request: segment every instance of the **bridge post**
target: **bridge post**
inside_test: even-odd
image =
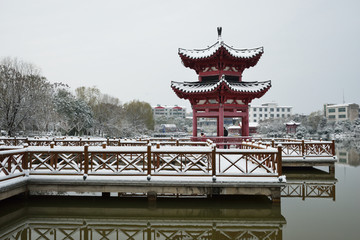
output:
[[[279,176],[283,175],[282,174],[282,146],[280,143],[278,146],[277,162],[278,177]]]
[[[28,152],[26,152],[23,154],[22,165],[23,170],[27,170],[29,168],[28,165]],[[24,143],[24,148],[27,148],[28,146],[27,142],[25,145]]]
[[[301,152],[302,152],[302,156],[305,157],[305,151],[306,153],[305,148],[305,142],[303,138],[301,144],[302,147]]]
[[[216,175],[216,146],[214,143],[212,151],[211,158],[212,164],[211,162],[212,168],[212,176],[215,177]]]
[[[90,145],[86,144],[84,146],[84,174],[88,174],[89,164],[88,148],[89,146]]]
[[[148,177],[151,176],[151,146],[150,142],[147,146],[147,173]]]

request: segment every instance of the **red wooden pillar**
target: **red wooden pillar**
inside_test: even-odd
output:
[[[249,117],[248,104],[245,111],[244,110],[245,116],[242,117],[242,136],[249,136]]]
[[[193,109],[193,137],[197,137],[197,116],[196,111],[197,110]]]
[[[219,113],[218,122],[218,136],[224,136],[224,108],[223,104],[220,104],[219,109],[218,115]]]

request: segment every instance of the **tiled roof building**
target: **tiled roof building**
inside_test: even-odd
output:
[[[257,82],[246,82],[242,81],[242,74],[245,69],[255,66],[263,53],[263,47],[248,49],[236,49],[224,43],[221,37],[221,28],[218,28],[218,41],[210,47],[203,49],[188,50],[180,48],[178,53],[185,67],[195,70],[198,75],[198,81],[194,82],[172,82],[171,86],[178,97],[189,100],[192,106],[193,114],[193,136],[197,136],[197,118],[217,118],[217,136],[223,136],[224,122],[224,118],[239,117],[242,119],[242,136],[249,136],[249,104],[253,99],[262,97],[271,87],[271,81]]]

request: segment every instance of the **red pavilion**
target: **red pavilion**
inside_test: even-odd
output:
[[[242,81],[242,74],[245,69],[255,66],[263,53],[263,47],[251,49],[236,49],[224,43],[221,37],[222,28],[218,28],[218,41],[210,47],[203,49],[188,50],[179,48],[179,55],[185,67],[195,70],[198,75],[198,82],[176,82],[172,81],[171,86],[178,97],[189,100],[192,106],[193,114],[193,137],[197,136],[197,118],[217,118],[217,132],[218,136],[224,136],[224,118],[241,118],[242,124],[242,136],[249,136],[249,116],[248,105],[253,99],[262,97],[271,87],[271,81],[257,82],[246,82]]]

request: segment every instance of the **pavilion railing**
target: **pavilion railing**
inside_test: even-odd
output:
[[[258,177],[273,177],[282,175],[282,147],[274,148],[263,145],[244,142],[242,149],[218,149],[214,146],[162,146],[149,144],[145,147],[141,146],[119,147],[108,146],[96,147],[86,145],[82,147],[78,146],[67,147],[50,145],[45,147],[31,146],[20,149],[0,151],[0,181],[27,175],[65,175],[138,176],[209,176]]]

